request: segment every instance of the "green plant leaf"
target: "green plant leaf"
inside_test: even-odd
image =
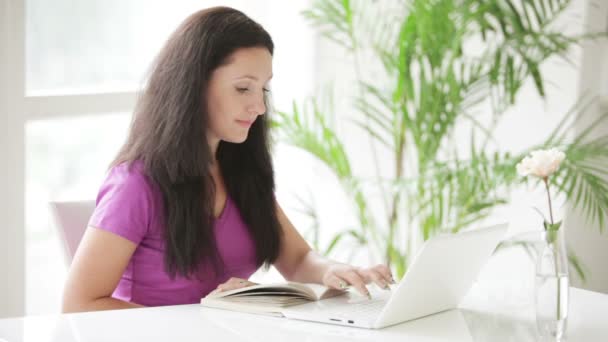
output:
[[[544,221],[543,224],[544,227],[547,232],[554,232],[558,231],[561,226],[562,222],[561,221],[559,222],[553,223],[553,224],[546,221]]]

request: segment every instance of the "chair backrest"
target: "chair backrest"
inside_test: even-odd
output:
[[[95,208],[95,200],[86,200],[82,201],[49,202],[50,209],[56,225],[59,234],[63,244],[67,263],[70,264],[87,227],[88,222]]]

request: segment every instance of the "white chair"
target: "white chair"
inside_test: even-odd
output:
[[[49,202],[49,206],[56,226],[63,245],[67,264],[70,265],[73,258],[84,233],[87,227],[89,219],[95,208],[95,200],[86,200],[84,201],[71,201],[59,202],[57,201]]]

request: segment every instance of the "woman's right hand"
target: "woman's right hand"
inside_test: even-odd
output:
[[[245,279],[233,277],[227,281],[217,286],[217,288],[211,292],[209,293],[211,294],[228,291],[231,290],[250,286],[257,285],[257,283],[252,282]]]

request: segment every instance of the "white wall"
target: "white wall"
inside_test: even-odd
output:
[[[19,28],[8,15],[10,3],[8,0],[0,0],[0,161],[0,188],[3,192],[0,201],[0,317],[19,316],[24,314],[24,291],[25,285],[24,266],[25,262],[24,243],[24,158],[23,144],[24,132],[23,121],[21,117],[17,117],[18,96],[22,96],[23,83],[16,83],[9,82],[14,74],[22,69],[22,62],[16,61],[11,53],[12,49],[24,48],[15,40],[21,33]]]
[[[608,293],[608,239],[608,226],[603,227],[604,234],[600,234],[598,223],[592,224],[585,220],[581,212],[569,211],[566,221],[568,243],[589,271],[589,278],[586,285],[575,279],[574,285],[596,291]],[[608,94],[608,40],[598,42],[590,42],[583,45],[583,49],[578,84],[578,94],[582,94],[587,92],[598,93],[603,96],[604,104],[603,108],[598,104],[592,108],[593,114],[586,119],[578,121],[576,127],[577,131],[581,131],[595,118],[600,114],[608,112],[608,107],[606,102]],[[590,1],[586,5],[586,22],[588,27],[594,30],[608,30],[608,1],[596,1],[593,5]],[[608,123],[604,122],[601,128],[597,131],[595,137],[601,133],[608,136]]]

